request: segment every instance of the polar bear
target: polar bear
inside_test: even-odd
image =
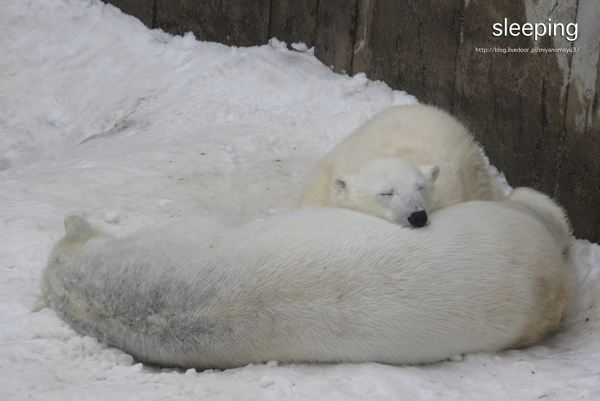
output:
[[[502,189],[496,179],[489,174],[481,149],[464,126],[449,114],[435,107],[419,104],[391,107],[381,112],[346,138],[321,161],[306,186],[301,199],[301,206],[335,206],[337,199],[336,179],[340,176],[358,171],[366,162],[375,157],[383,155],[393,155],[405,158],[417,165],[437,165],[439,169],[439,177],[432,187],[426,210],[429,213],[450,205],[475,200],[492,200],[499,201],[505,199]],[[354,200],[355,210],[370,209],[370,199],[364,198],[362,204],[360,200]]]
[[[448,207],[430,215],[431,224],[418,230],[408,229],[369,215],[342,208],[315,207],[298,209],[235,228],[203,228],[182,218],[119,240],[101,231],[76,212],[65,216],[66,236],[55,245],[42,278],[42,297],[35,309],[50,306],[77,331],[119,348],[145,363],[186,368],[228,368],[275,360],[284,363],[333,363],[374,362],[392,364],[419,364],[439,361],[458,354],[526,346],[539,340],[559,324],[570,295],[561,235],[568,224],[561,213],[534,212],[534,202],[469,202]]]
[[[545,226],[553,235],[556,239],[563,253],[566,253],[574,240],[571,227],[565,211],[559,206],[549,197],[531,188],[525,187],[520,187],[513,190],[508,199],[526,205],[529,209],[530,213],[534,214],[539,219],[544,222]]]
[[[365,163],[357,172],[339,176],[334,181],[334,190],[331,206],[342,207],[365,213],[408,227],[423,227],[428,222],[427,211],[427,205],[430,201],[431,187],[439,175],[439,166],[417,166],[405,159],[398,156],[378,156]]]

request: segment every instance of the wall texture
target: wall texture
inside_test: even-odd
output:
[[[600,238],[600,85],[600,2],[577,0],[498,0],[493,2],[480,0],[307,0],[302,2],[286,0],[107,0],[123,11],[137,17],[150,28],[160,28],[175,35],[193,31],[198,39],[239,46],[264,45],[273,36],[288,43],[303,42],[315,49],[315,56],[338,72],[353,74],[364,71],[370,79],[383,80],[393,88],[407,91],[424,103],[434,104],[451,112],[467,125],[484,147],[492,163],[505,173],[511,185],[534,187],[552,196],[566,208],[574,226],[576,236],[598,242]],[[562,35],[541,37],[537,42],[526,36],[492,36],[492,25],[505,19],[511,24],[561,22],[578,24],[578,39],[572,42]],[[572,49],[571,53],[523,53],[498,51],[493,49]],[[476,50],[484,48],[492,50],[486,53]]]

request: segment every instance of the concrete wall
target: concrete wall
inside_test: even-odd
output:
[[[286,0],[108,0],[112,4],[137,17],[149,27],[177,34],[193,31],[198,39],[240,46],[265,44],[272,36],[289,43],[302,42],[315,47],[315,55],[336,71],[351,74],[364,71],[370,79],[383,80],[393,88],[407,91],[423,102],[437,105],[453,113],[469,127],[484,146],[491,162],[504,172],[512,186],[531,186],[551,195],[567,209],[578,237],[597,242],[600,238],[600,81],[600,2],[585,0],[496,0],[308,0],[301,2]],[[573,43],[564,36],[545,36],[536,41],[526,36],[493,36],[493,23],[504,23],[504,17],[511,24],[561,22],[578,24],[578,38]],[[577,50],[573,53],[521,53],[492,51],[510,48],[530,49],[562,48]],[[488,53],[476,51],[483,48],[493,50]]]

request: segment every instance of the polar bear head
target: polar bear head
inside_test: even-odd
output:
[[[47,267],[43,271],[41,284],[43,296],[33,305],[33,311],[38,311],[51,305],[51,294],[58,294],[53,297],[59,296],[64,297],[66,293],[62,282],[65,278],[64,271],[64,267],[79,250],[89,241],[96,237],[101,237],[112,238],[112,237],[93,225],[85,218],[83,214],[76,212],[71,212],[64,218],[64,223],[66,234],[62,239],[57,242],[49,257]]]
[[[375,216],[406,227],[422,227],[428,223],[427,210],[432,185],[439,175],[439,167],[435,165],[426,165],[418,166],[406,159],[396,156],[379,156],[368,161],[355,173],[338,176],[333,182],[333,202],[335,206],[347,208]]]

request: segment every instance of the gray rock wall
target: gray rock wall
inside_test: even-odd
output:
[[[600,2],[585,0],[396,0],[309,0],[302,2],[283,0],[108,0],[150,27],[178,35],[192,30],[198,39],[240,46],[265,44],[271,36],[290,43],[302,42],[315,47],[315,54],[324,64],[332,66],[336,72],[356,73],[365,72],[369,78],[383,80],[393,88],[408,91],[422,102],[436,105],[453,113],[472,130],[484,147],[492,163],[504,172],[512,186],[531,186],[551,195],[566,208],[575,228],[576,236],[596,242],[600,239],[600,112],[598,99],[600,95]],[[494,36],[493,23],[503,23],[506,17],[508,24],[545,23],[578,23],[577,41],[568,41],[569,35],[542,36],[536,42],[532,36]],[[540,49],[573,49],[572,53],[543,53]],[[528,49],[527,53],[509,52],[509,48]]]

